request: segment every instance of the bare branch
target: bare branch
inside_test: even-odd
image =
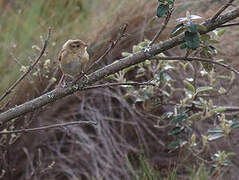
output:
[[[143,51],[137,52],[130,56],[117,60],[112,63],[88,75],[88,77],[86,80],[82,80],[76,87],[75,85],[65,88],[59,88],[55,89],[32,100],[18,106],[12,108],[0,114],[0,123],[5,123],[21,115],[31,112],[48,104],[56,101],[61,98],[72,94],[77,91],[81,91],[88,86],[92,85],[96,82],[127,67],[140,63],[151,57],[161,53],[165,51],[181,44],[185,42],[184,37],[184,33],[175,37],[159,43],[154,45],[149,49],[147,53]],[[215,22],[211,22],[210,19],[203,23],[202,25],[206,27],[207,30],[201,31],[198,33],[202,34],[206,34],[206,33],[214,30],[220,26],[238,17],[239,17],[239,6],[233,10],[221,16]]]
[[[126,83],[110,83],[102,84],[98,85],[88,86],[85,88],[83,89],[86,90],[98,88],[108,87],[117,86],[124,86],[122,85],[127,86],[125,85],[130,86],[156,86],[155,84],[148,82],[141,82],[143,83],[137,82],[130,82]]]
[[[84,124],[90,124],[97,125],[97,122],[91,121],[77,121],[75,122],[71,122],[59,124],[56,124],[45,126],[34,128],[30,128],[17,130],[7,131],[0,131],[0,135],[3,134],[7,134],[20,133],[24,133],[43,130],[54,128],[69,126]]]
[[[234,0],[231,0],[221,8],[216,14],[212,17],[211,22],[215,22],[215,21],[223,11],[225,11],[231,4],[232,6],[232,4]]]
[[[163,60],[176,60],[191,61],[197,61],[210,63],[218,65],[223,67],[233,72],[239,77],[239,72],[235,69],[229,65],[222,63],[219,62],[211,59],[207,59],[195,57],[183,57],[177,56],[179,57],[175,56],[177,57],[167,57],[153,56],[155,57],[151,57],[150,59]]]
[[[161,28],[156,34],[152,40],[149,44],[149,46],[152,46],[159,37],[160,35],[165,29],[167,25],[168,24],[171,17],[172,13],[174,9],[174,2],[171,8],[170,8],[165,19]]]
[[[18,84],[31,72],[34,67],[39,61],[44,53],[48,44],[49,38],[50,38],[51,30],[50,28],[49,28],[47,37],[43,46],[39,55],[36,60],[32,63],[24,74],[22,74],[22,76],[7,90],[0,98],[0,102],[8,95],[9,95]]]
[[[128,26],[128,24],[124,24],[120,29],[121,32],[119,34],[116,40],[115,41],[111,41],[111,43],[109,47],[103,55],[95,62],[87,69],[87,73],[88,72],[94,67],[101,61],[102,61],[102,59],[106,57],[106,56],[118,43],[121,39],[121,38],[125,36],[125,33]]]
[[[239,23],[227,23],[229,24],[222,25],[218,28],[221,28],[226,27],[237,26],[239,25]]]

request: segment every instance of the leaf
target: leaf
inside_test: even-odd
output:
[[[189,32],[193,33],[197,33],[198,32],[197,25],[196,23],[192,22],[190,23],[188,23],[187,26],[189,28]]]
[[[167,133],[169,134],[167,135],[176,135],[183,131],[184,129],[184,127],[178,126],[175,127]]]
[[[135,45],[133,47],[133,53],[135,53],[141,51],[142,48],[140,46],[136,45]]]
[[[187,119],[189,117],[185,114],[181,114],[183,115],[180,115],[174,118],[173,119],[174,124],[177,124]]]
[[[209,41],[211,37],[209,36],[211,35],[205,34],[204,34],[200,36],[200,39],[204,42],[205,42]]]
[[[183,23],[179,24],[178,25],[174,27],[173,31],[171,33],[170,37],[174,37],[178,35],[183,32],[183,31],[185,28]]]
[[[160,4],[157,9],[157,17],[159,17],[159,18],[163,16],[167,13],[169,9],[169,5],[167,4]]]
[[[217,134],[210,135],[208,136],[208,140],[211,141],[218,139],[225,136],[224,134],[220,133],[215,133]]]
[[[175,149],[179,147],[180,145],[180,141],[178,140],[179,141],[175,141],[171,142],[168,146],[168,149]]]
[[[231,124],[231,128],[238,128],[239,126],[239,122],[234,122]]]
[[[211,167],[209,173],[212,174],[213,174],[214,170],[215,172],[216,166],[212,166],[214,167]]]
[[[174,3],[174,1],[169,1],[168,4],[173,5]]]
[[[197,112],[199,113],[195,113],[191,115],[188,119],[189,121],[197,119],[201,117],[203,113],[201,112]]]
[[[194,33],[187,31],[185,33],[185,38],[186,44],[188,48],[194,50],[198,48],[200,43],[200,39],[198,33]]]
[[[181,45],[180,48],[181,49],[186,49],[187,47],[186,43],[185,43]]]
[[[122,52],[122,56],[125,57],[131,56],[133,54],[126,52]]]
[[[208,30],[207,29],[204,25],[197,24],[198,31],[199,30],[204,32]]]
[[[220,38],[223,34],[224,34],[226,30],[224,29],[220,30],[217,32],[217,34]]]
[[[209,129],[208,132],[211,133],[223,133],[223,132],[222,128],[212,128],[214,129]]]
[[[213,87],[209,86],[202,86],[204,87],[200,87],[196,89],[196,93],[198,94],[198,93],[212,91],[213,89]]]
[[[222,107],[220,107],[212,110],[216,113],[220,113],[225,112],[226,109]]]
[[[185,80],[184,81],[184,82],[186,86],[187,89],[193,93],[195,93],[195,87],[189,82]]]

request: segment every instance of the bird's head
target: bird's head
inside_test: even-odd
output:
[[[84,53],[86,50],[88,46],[84,41],[80,40],[76,39],[78,40],[69,40],[63,45],[63,49],[66,49],[74,53],[75,54],[81,52],[79,53]]]

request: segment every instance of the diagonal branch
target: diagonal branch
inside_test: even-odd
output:
[[[82,91],[89,86],[100,80],[125,68],[142,62],[149,58],[181,44],[185,42],[183,34],[170,39],[165,41],[154,45],[149,49],[147,53],[143,51],[137,52],[130,56],[117,60],[112,63],[88,75],[88,79],[84,80],[79,84],[65,88],[61,88],[55,89],[39,97],[18,106],[12,108],[0,114],[0,123],[5,123],[21,115],[31,112],[48,104],[56,101],[61,98],[72,94],[77,91]],[[200,34],[205,34],[236,18],[239,17],[239,6],[233,10],[221,16],[214,23],[210,19],[203,23],[207,30],[203,31],[200,31]]]
[[[198,61],[203,62],[210,63],[220,66],[229,70],[233,72],[239,77],[239,72],[235,69],[229,65],[222,63],[219,62],[211,59],[200,58],[196,57],[182,57],[178,56],[177,58],[177,56],[173,57],[167,57],[153,56],[155,57],[151,57],[150,59],[163,60],[175,60],[190,61]]]
[[[231,0],[220,9],[219,10],[212,18],[211,21],[213,22],[219,17],[221,13],[227,9],[231,4],[232,6],[232,4],[234,0]]]
[[[149,46],[152,46],[156,41],[165,29],[166,28],[168,24],[172,14],[174,10],[174,4],[176,3],[173,3],[172,7],[169,8],[171,9],[169,9],[165,19],[161,28],[160,29],[155,35],[152,40],[149,44]]]
[[[18,84],[28,75],[39,61],[43,55],[45,51],[48,44],[49,39],[51,34],[51,29],[49,28],[47,37],[45,41],[43,46],[39,55],[36,59],[29,67],[25,73],[23,74],[22,75],[7,91],[0,97],[0,102],[5,99],[5,97],[9,95]]]

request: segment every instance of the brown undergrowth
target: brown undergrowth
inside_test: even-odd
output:
[[[99,125],[85,125],[52,129],[31,133],[25,133],[18,136],[5,136],[0,140],[5,143],[10,142],[12,143],[1,148],[2,154],[2,158],[1,168],[6,170],[6,179],[55,179],[59,180],[68,179],[103,179],[107,180],[118,179],[131,179],[132,175],[129,169],[129,161],[137,171],[139,164],[139,156],[143,154],[150,163],[153,168],[161,172],[165,177],[170,170],[177,168],[177,173],[184,179],[184,174],[189,164],[197,160],[188,156],[186,151],[177,151],[169,153],[167,147],[167,143],[171,140],[167,135],[167,129],[158,129],[154,128],[159,116],[168,110],[168,107],[160,107],[153,112],[144,112],[141,108],[134,105],[131,100],[123,98],[125,92],[119,87],[112,88],[103,88],[77,93],[71,96],[64,98],[33,113],[18,118],[10,126],[17,129],[21,127],[34,127],[51,124],[74,121],[96,121]],[[160,22],[155,21],[151,27],[150,22],[154,13],[152,9],[156,3],[146,3],[142,1],[138,1],[137,6],[133,3],[128,3],[128,6],[112,18],[110,22],[101,26],[97,32],[92,33],[90,49],[90,55],[93,61],[103,54],[107,48],[111,39],[115,39],[119,31],[119,27],[126,22],[129,24],[126,37],[107,56],[100,66],[107,64],[113,60],[121,57],[121,52],[132,52],[132,46],[145,39],[151,39],[157,30]],[[27,81],[23,83],[14,96],[9,106],[15,105],[36,97],[43,92],[48,83],[43,80],[41,84],[31,84]],[[168,29],[161,36],[159,40],[163,40],[168,38],[168,34],[173,26],[173,21]],[[209,151],[212,151],[219,146],[225,147],[227,142],[218,142],[213,145]],[[173,75],[179,82],[187,76],[183,73]],[[205,127],[210,126],[210,124],[200,124],[198,130],[200,132],[204,131]],[[175,55],[179,53],[178,48],[169,52]],[[229,101],[223,98],[217,102],[225,103]],[[128,78],[135,78],[132,71]],[[236,173],[232,173],[227,177],[234,177]],[[181,94],[177,94],[174,98],[178,98]],[[34,90],[33,86],[37,88],[38,92]]]

